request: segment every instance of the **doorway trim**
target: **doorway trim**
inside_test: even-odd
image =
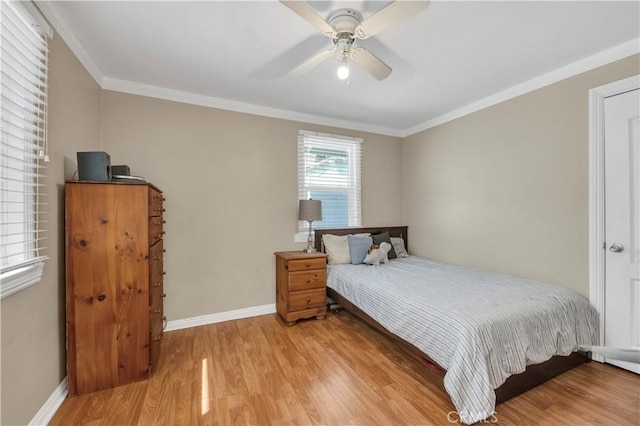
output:
[[[605,200],[604,139],[604,103],[606,98],[640,88],[640,74],[625,79],[601,86],[589,90],[589,245],[589,300],[599,313],[600,321],[599,335],[600,339],[600,345],[604,345],[605,278]],[[600,362],[604,362],[604,357],[593,353],[593,359]]]

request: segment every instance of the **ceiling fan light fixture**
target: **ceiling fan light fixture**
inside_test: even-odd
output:
[[[337,70],[337,75],[340,80],[346,80],[349,76],[349,67],[347,62],[345,59],[340,65]]]
[[[402,1],[398,0],[393,0],[377,12],[363,20],[362,15],[354,9],[345,8],[334,11],[326,20],[322,17],[306,2],[302,0],[279,0],[287,7],[318,29],[326,36],[332,39],[336,47],[331,51],[327,51],[313,57],[292,71],[293,76],[299,76],[321,63],[330,56],[335,55],[342,59],[341,63],[337,71],[338,79],[349,81],[349,65],[347,61],[347,56],[357,64],[378,80],[386,79],[391,73],[393,69],[363,47],[351,47],[355,39],[365,39],[375,35],[379,32],[426,9],[429,4],[429,0]]]

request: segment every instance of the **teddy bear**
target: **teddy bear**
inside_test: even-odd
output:
[[[370,248],[363,262],[370,265],[380,265],[380,263],[385,264],[389,262],[388,253],[391,249],[391,245],[386,242],[382,242],[379,246],[373,245]]]

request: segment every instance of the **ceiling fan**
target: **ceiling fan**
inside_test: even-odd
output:
[[[321,31],[326,36],[332,39],[335,46],[330,50],[319,53],[294,69],[290,74],[298,78],[334,55],[339,59],[340,63],[337,73],[339,78],[343,80],[347,79],[349,75],[349,59],[363,68],[379,81],[391,75],[392,69],[381,60],[363,47],[357,47],[353,45],[355,40],[368,38],[387,28],[424,10],[429,6],[429,1],[393,1],[376,13],[363,21],[362,16],[358,11],[347,8],[340,9],[331,13],[326,20],[321,17],[304,1],[290,1],[280,0],[283,4]]]

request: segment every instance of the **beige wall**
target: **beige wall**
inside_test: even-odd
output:
[[[296,230],[297,198],[296,142],[298,128],[364,137],[363,160],[363,213],[365,225],[399,224],[402,218],[401,187],[402,148],[400,139],[396,138],[248,115],[101,90],[57,34],[51,42],[49,96],[49,134],[51,163],[47,164],[50,189],[47,263],[41,283],[6,298],[1,301],[2,353],[2,375],[1,424],[25,424],[30,421],[66,375],[64,269],[64,181],[71,178],[76,168],[76,151],[105,150],[111,154],[113,164],[129,164],[133,173],[144,176],[164,190],[167,198],[166,315],[171,320],[275,303],[274,251],[303,248],[304,244],[292,242]]]
[[[50,44],[49,119],[50,162],[46,171],[49,186],[47,199],[49,212],[47,231],[47,254],[50,258],[45,265],[43,279],[39,283],[1,300],[1,403],[2,411],[0,421],[3,425],[28,423],[42,406],[66,375],[65,361],[64,240],[63,188],[65,178],[70,178],[75,168],[75,151],[96,150],[99,146],[101,90],[56,33]]]
[[[363,137],[363,220],[365,225],[402,224],[401,179],[402,148],[401,139],[256,116],[113,92],[103,92],[102,149],[110,153],[113,164],[129,164],[133,173],[143,176],[164,190],[166,198],[166,288],[165,310],[168,321],[275,303],[274,251],[302,249],[305,245],[292,242],[297,224],[297,130],[304,129]]]
[[[363,225],[408,224],[411,228],[411,250],[416,254],[554,282],[587,293],[588,89],[639,72],[637,56],[589,72],[405,139],[395,138],[243,114],[101,90],[57,35],[51,43],[49,129],[51,162],[48,170],[50,186],[49,259],[42,282],[1,301],[2,424],[23,424],[30,421],[65,376],[63,183],[74,172],[76,151],[101,149],[110,153],[114,164],[130,164],[133,173],[144,176],[164,190],[167,198],[166,315],[172,320],[274,303],[274,250],[301,249],[305,244],[293,243],[297,210],[296,132],[303,129],[363,137]]]
[[[403,204],[405,221],[410,227],[411,251],[415,254],[456,264],[468,265],[559,284],[588,296],[588,148],[589,140],[588,93],[589,89],[640,73],[640,58],[636,55],[590,71],[406,138],[403,142]]]

